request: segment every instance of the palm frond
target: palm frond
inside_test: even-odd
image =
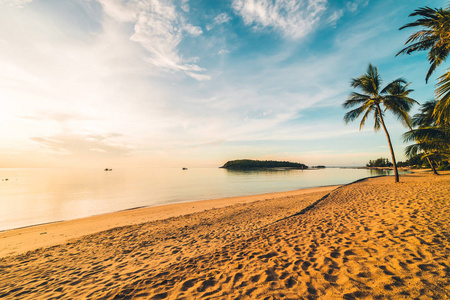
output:
[[[419,141],[424,142],[428,141],[436,143],[445,143],[449,144],[450,138],[450,133],[448,129],[440,128],[435,126],[433,127],[425,127],[421,128],[411,131],[409,131],[403,134],[404,140],[405,142],[409,142],[415,140]]]
[[[383,116],[383,112],[382,111],[380,112],[377,110],[375,110],[374,115],[374,131],[376,132],[380,130],[381,128],[381,118]],[[381,116],[380,115],[381,113]]]
[[[438,78],[438,82],[436,86],[436,94],[438,101],[435,107],[434,113],[433,113],[436,120],[436,124],[445,125],[450,123],[450,71],[446,71],[448,72]]]
[[[414,144],[407,146],[405,149],[405,155],[409,157],[410,157],[414,156],[423,151],[420,144]]]
[[[343,103],[344,108],[349,108],[354,107],[354,106],[363,104],[366,102],[370,101],[370,96],[364,95],[356,92],[352,92],[346,102]]]
[[[420,112],[414,115],[412,119],[412,126],[417,127],[426,127],[433,126],[435,122],[435,119],[433,115],[435,108],[437,102],[433,100],[425,102],[422,106],[421,105]]]
[[[376,113],[376,111],[374,107],[369,108],[371,109],[366,109],[366,111],[363,116],[360,123],[360,130],[362,130],[362,128],[363,128],[370,113],[372,112]]]
[[[344,119],[345,123],[348,123],[355,120],[356,119],[366,110],[366,106],[364,105],[361,106],[348,112],[344,115]]]
[[[376,67],[371,64],[369,64],[368,69],[367,67],[366,73],[357,78],[352,79],[351,82],[351,87],[355,88],[359,88],[364,94],[369,95],[377,95],[379,92],[379,88],[382,82],[382,81],[378,73],[378,71]]]
[[[382,90],[379,94],[388,94],[396,95],[405,93],[406,95],[413,91],[414,90],[409,89],[409,91],[407,88],[410,84],[403,78],[397,78],[397,79],[391,82],[384,88]]]
[[[409,17],[419,17],[418,19],[401,27],[400,30],[407,28],[418,27],[422,27],[420,31],[411,34],[405,43],[406,47],[399,51],[396,55],[405,54],[410,54],[417,51],[422,51],[429,50],[428,57],[430,67],[426,75],[426,83],[437,67],[443,63],[450,53],[450,35],[448,34],[450,30],[450,9],[423,7],[415,10]]]

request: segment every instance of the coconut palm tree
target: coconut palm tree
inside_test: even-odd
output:
[[[408,16],[413,17],[420,17],[415,21],[407,24],[401,27],[400,30],[413,27],[422,27],[423,29],[416,32],[411,35],[404,45],[411,44],[398,52],[397,55],[404,54],[411,54],[412,52],[428,50],[428,59],[431,65],[426,76],[426,81],[427,81],[436,68],[444,61],[450,53],[450,9],[424,7],[416,9],[413,13]]]
[[[436,118],[436,125],[450,124],[450,72],[447,73],[439,77],[435,92],[438,101],[435,107],[433,114]]]
[[[416,114],[412,119],[412,125],[419,128],[404,133],[405,143],[414,140],[418,143],[408,146],[405,150],[405,154],[409,156],[413,156],[423,151],[425,154],[421,157],[427,159],[430,163],[430,158],[437,160],[438,162],[450,157],[450,126],[444,124],[436,125],[436,117],[433,113],[437,104],[437,101],[428,101],[423,104],[420,110],[420,113]],[[438,173],[433,169],[434,174]]]
[[[420,140],[419,137],[425,135],[421,132],[425,128],[435,126],[435,118],[433,113],[437,102],[433,100],[425,102],[421,107],[420,113],[414,115],[409,126],[410,131],[404,134],[405,142],[410,141],[414,139],[417,143],[413,145],[408,146],[405,150],[405,154],[408,156],[412,156],[416,155],[421,152],[425,153],[421,158],[427,160],[432,170],[435,175],[439,175],[434,165],[431,160],[433,151],[430,153],[430,140],[426,138],[424,140]],[[413,129],[412,126],[416,127],[419,129]],[[420,132],[416,133],[417,130]]]
[[[435,119],[433,115],[435,108],[437,102],[433,100],[430,100],[421,105],[420,112],[414,115],[412,119],[412,126],[420,128],[423,127],[435,126]]]
[[[410,131],[404,134],[405,143],[407,142],[415,140],[420,142],[411,145],[405,148],[405,155],[412,156],[417,154],[422,151],[425,153],[424,158],[432,158],[438,161],[447,160],[450,158],[450,146],[449,142],[450,138],[450,131],[449,127],[437,126],[432,127],[425,127]]]
[[[404,79],[400,78],[393,81],[383,88],[381,87],[382,81],[380,76],[376,67],[369,64],[366,73],[357,78],[352,79],[351,84],[352,88],[359,89],[362,93],[352,92],[344,104],[344,108],[351,108],[358,106],[345,114],[344,119],[346,123],[356,120],[361,115],[363,115],[360,124],[360,130],[364,126],[369,116],[373,114],[374,122],[374,130],[377,131],[382,127],[386,135],[392,159],[395,175],[395,182],[399,182],[399,178],[394,151],[391,140],[384,121],[384,115],[386,111],[390,111],[399,119],[404,123],[409,123],[409,111],[416,101],[407,96],[413,90],[407,89],[408,85]]]
[[[407,111],[409,111],[409,107],[405,110],[400,110],[397,115],[399,119],[404,125],[410,129],[410,131],[415,131],[412,127],[414,123],[419,123],[418,118],[422,118],[422,122],[430,122],[430,117],[434,121],[433,114],[436,102],[433,101],[434,104],[427,102],[424,107],[424,109],[421,114],[416,114],[412,120],[411,120]],[[392,95],[396,95],[398,97],[406,99],[410,102],[414,102],[416,101],[408,97],[409,93],[413,91],[408,88],[409,84],[403,84],[399,82],[394,82],[390,88],[388,97],[392,97]],[[435,175],[439,175],[430,159],[426,150],[423,150],[425,155],[424,158],[426,158],[432,170]],[[389,105],[391,102],[387,101],[385,105]],[[417,141],[420,145],[421,142],[418,139]],[[426,126],[422,124],[421,126]]]
[[[409,17],[420,17],[415,21],[407,24],[401,27],[400,30],[413,27],[421,27],[422,29],[412,34],[405,43],[406,47],[396,54],[410,54],[417,51],[423,51],[428,50],[428,59],[431,64],[426,76],[426,82],[438,66],[444,62],[450,53],[450,7],[444,8],[436,8],[425,7],[415,10]],[[437,97],[438,102],[433,113],[436,117],[437,124],[446,123],[450,122],[450,70],[448,69],[445,74],[439,77],[435,92]]]

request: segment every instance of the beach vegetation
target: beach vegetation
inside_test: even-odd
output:
[[[411,121],[408,125],[410,132],[415,132],[416,130],[412,128],[413,126],[421,130],[426,127],[435,126],[435,119],[434,110],[436,105],[436,101],[428,101],[421,105],[420,113],[414,115]],[[416,155],[420,152],[424,153],[420,158],[427,161],[432,170],[435,175],[439,175],[435,167],[436,163],[435,162],[430,155],[430,149],[427,149],[427,139],[420,139],[418,135],[410,137],[416,141],[417,146],[408,146],[405,151],[405,154],[410,157]],[[416,147],[416,149],[412,148]]]
[[[398,166],[401,167],[410,167],[418,169],[427,167],[427,164],[423,161],[421,153],[416,155],[413,155],[409,157],[408,158],[405,162],[402,162],[398,163]]]
[[[412,106],[417,102],[408,95],[413,91],[409,88],[409,84],[403,78],[399,78],[382,87],[382,80],[377,68],[370,63],[365,74],[351,80],[351,87],[357,89],[359,92],[352,92],[344,103],[344,108],[354,108],[345,114],[344,121],[348,123],[357,119],[362,115],[360,126],[361,131],[369,117],[373,117],[374,125],[374,130],[378,132],[382,127],[386,135],[391,155],[395,176],[395,182],[399,182],[399,176],[395,158],[395,155],[390,136],[386,127],[384,118],[386,110],[392,112],[403,124],[407,125],[410,121],[409,112]]]
[[[417,17],[418,19],[401,27],[400,30],[408,28],[421,28],[410,36],[404,44],[408,45],[396,54],[409,54],[419,51],[428,51],[428,59],[430,66],[425,78],[426,83],[439,65],[444,62],[450,53],[450,6],[445,8],[436,8],[424,7],[416,9],[409,17]],[[434,107],[433,114],[435,117],[435,122],[439,125],[450,123],[450,69],[447,69],[445,73],[439,77],[436,86],[435,91],[437,103]]]
[[[450,164],[448,161],[444,163],[440,166],[439,166],[438,170],[441,171],[445,171],[450,170]]]
[[[405,154],[410,157],[422,153],[421,158],[428,161],[433,170],[434,173],[437,174],[435,166],[442,170],[441,166],[447,164],[450,157],[450,128],[449,124],[437,122],[437,116],[434,112],[437,102],[432,100],[424,103],[421,107],[419,113],[415,114],[412,119],[412,124],[416,129],[412,129],[404,134],[405,142],[415,141],[415,143],[406,147]]]
[[[403,161],[397,162],[397,166],[400,167],[407,167],[417,169],[429,168],[430,167],[427,161],[423,160],[422,155],[424,154],[416,154],[418,155],[413,155],[410,157],[405,161]]]
[[[414,141],[415,143],[406,147],[405,154],[410,157],[420,155],[421,159],[427,161],[431,167],[434,173],[438,175],[436,167],[440,170],[445,169],[450,157],[450,71],[449,68],[438,79],[435,89],[435,93],[436,99],[424,103],[421,107],[420,112],[413,117],[412,121],[412,125],[415,129],[411,128],[404,135],[405,142],[409,142]],[[439,66],[446,60],[450,53],[450,6],[444,8],[438,8],[422,7],[415,10],[410,16],[418,19],[401,27],[400,30],[408,28],[418,28],[419,30],[410,35],[405,44],[407,46],[396,54],[409,54],[420,51],[428,51],[427,55],[430,66],[425,77],[426,83]]]

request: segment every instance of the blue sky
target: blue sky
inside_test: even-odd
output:
[[[0,150],[0,167],[75,166],[163,166],[216,167],[228,160],[242,158],[289,160],[312,164],[363,166],[370,158],[390,157],[384,132],[374,133],[371,123],[359,132],[359,123],[344,125],[342,104],[350,92],[349,80],[364,73],[369,62],[377,66],[385,83],[399,77],[407,78],[414,90],[413,98],[422,103],[432,98],[435,77],[426,85],[424,79],[428,65],[425,53],[395,57],[412,30],[398,31],[399,27],[413,20],[407,16],[420,6],[443,7],[446,1],[349,0],[345,1],[317,0],[231,0],[225,1],[193,0],[0,0],[0,119],[2,146]],[[386,121],[399,160],[404,160],[401,134],[406,130],[394,119],[388,116]]]

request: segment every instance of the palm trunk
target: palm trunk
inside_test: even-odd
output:
[[[396,183],[399,182],[399,176],[395,158],[394,152],[389,134],[384,123],[381,110],[378,104],[377,103],[377,108],[381,123],[387,137],[388,142],[391,155],[393,163],[394,170],[395,176],[395,181]]]
[[[428,156],[426,157],[428,162],[431,167],[434,174],[435,175],[439,175],[439,174],[436,170],[433,163],[431,162]],[[428,154],[426,153],[428,152],[424,151],[426,155]]]
[[[436,170],[433,163],[430,160],[428,156],[428,154],[424,149],[423,152],[424,152],[426,156],[427,154],[426,158],[429,164],[432,169],[432,170],[435,175],[439,175],[439,174]],[[408,126],[411,131],[414,132],[414,128],[413,130],[412,128],[409,124],[408,122],[407,124]],[[419,143],[420,145],[420,141],[416,141]]]

